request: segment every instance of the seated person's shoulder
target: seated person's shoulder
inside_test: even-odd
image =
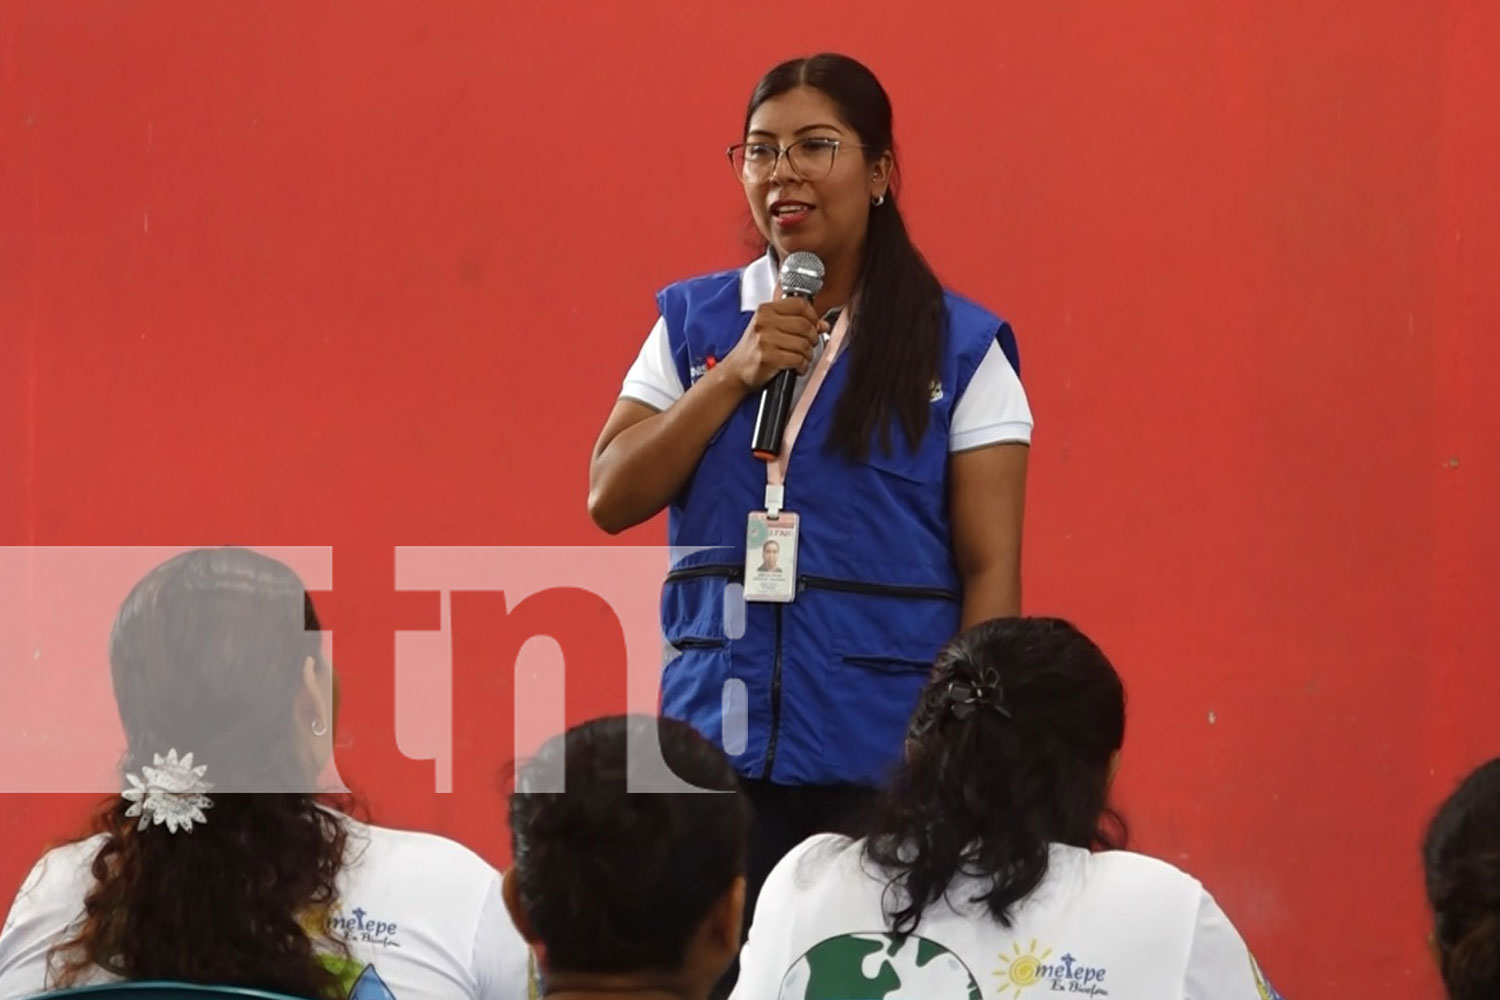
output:
[[[1201,884],[1193,876],[1172,864],[1159,858],[1129,850],[1106,850],[1088,854],[1090,867],[1096,872],[1107,872],[1123,878],[1130,878],[1166,884],[1172,884],[1202,888]]]
[[[62,845],[47,851],[35,864],[19,888],[16,898],[18,907],[23,903],[36,904],[43,902],[74,904],[81,902],[82,896],[93,881],[91,866],[106,838],[102,833]]]
[[[106,839],[99,835],[48,850],[33,866],[14,897],[0,934],[0,997],[33,996],[45,989],[50,950],[61,942],[82,914],[85,898],[93,883],[92,862]]]
[[[791,888],[804,889],[818,883],[861,877],[864,842],[841,834],[823,833],[814,835],[803,841],[786,854],[777,866],[778,875],[791,883]]]
[[[1179,907],[1185,912],[1196,909],[1205,893],[1205,887],[1196,877],[1168,862],[1155,857],[1126,850],[1112,850],[1096,852],[1069,851],[1073,857],[1083,862],[1082,869],[1086,871],[1088,882],[1094,890],[1116,898],[1148,898],[1165,907]]]
[[[471,885],[481,889],[488,880],[500,878],[498,870],[473,850],[456,840],[434,833],[373,825],[346,819],[349,836],[346,851],[350,868],[368,873],[378,871],[383,878],[397,878],[430,886],[435,890],[456,884]]]

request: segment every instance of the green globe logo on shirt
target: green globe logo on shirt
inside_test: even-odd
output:
[[[805,953],[785,974],[777,1000],[962,1000],[981,1000],[981,991],[977,981],[960,959],[943,945],[917,936],[898,937],[888,933],[844,934],[824,940]]]

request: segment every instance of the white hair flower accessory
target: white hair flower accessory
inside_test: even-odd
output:
[[[180,829],[191,833],[193,823],[206,823],[205,809],[213,805],[205,793],[213,787],[203,779],[207,765],[193,766],[193,753],[188,753],[179,760],[175,747],[165,756],[154,754],[153,766],[142,767],[144,780],[133,773],[127,773],[126,778],[133,787],[122,793],[122,797],[133,804],[125,812],[126,817],[142,816],[141,828],[165,824],[171,834]]]

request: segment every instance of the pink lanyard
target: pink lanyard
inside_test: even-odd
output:
[[[835,322],[828,341],[802,393],[789,415],[781,452],[775,460],[766,463],[767,483],[765,498],[766,511],[769,517],[776,518],[782,509],[787,465],[795,442],[810,407],[837,356],[850,322],[851,308],[844,308]]]

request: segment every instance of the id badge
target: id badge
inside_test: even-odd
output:
[[[748,519],[744,589],[745,601],[789,603],[794,599],[796,587],[796,562],[799,520],[797,514],[782,510],[775,519],[762,511],[751,512]]]

